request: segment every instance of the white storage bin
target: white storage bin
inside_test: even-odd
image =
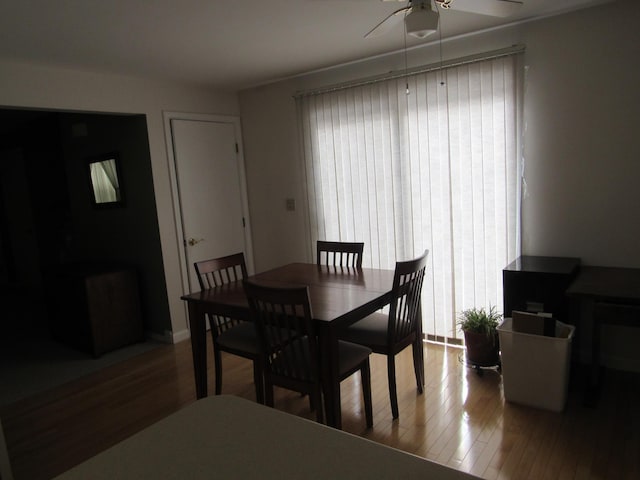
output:
[[[498,326],[501,354],[503,386],[505,399],[511,402],[558,412],[564,409],[567,397],[571,352],[571,345],[576,327],[556,321],[556,337],[513,332],[511,318],[507,318]]]

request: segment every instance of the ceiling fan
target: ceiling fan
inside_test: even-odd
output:
[[[524,1],[516,0],[409,0],[407,5],[393,12],[389,15],[366,34],[365,38],[381,35],[403,18],[407,33],[418,38],[423,38],[437,31],[439,19],[439,10],[455,10],[491,16],[506,17],[516,12],[522,5]],[[407,2],[405,0],[381,0],[386,2],[393,1]]]

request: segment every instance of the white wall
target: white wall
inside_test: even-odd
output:
[[[607,6],[587,9],[444,43],[443,58],[455,58],[521,43],[526,46],[525,61],[529,71],[526,83],[524,148],[526,188],[522,212],[523,254],[581,257],[584,264],[640,267],[640,248],[636,248],[640,237],[640,203],[637,199],[636,184],[640,174],[640,142],[636,141],[640,125],[640,69],[636,60],[640,57],[640,5],[632,0],[620,0]],[[292,213],[285,211],[284,198],[292,195],[301,207],[304,203],[303,178],[293,95],[296,91],[404,69],[404,56],[396,55],[383,57],[240,92],[240,101],[257,272],[290,261],[311,260],[303,208]],[[439,61],[439,51],[433,44],[422,49],[409,52],[409,67]]]
[[[640,8],[635,1],[619,1],[604,7],[585,10],[533,24],[526,29],[527,62],[530,66],[525,109],[527,124],[525,147],[528,193],[523,202],[523,251],[529,254],[563,255],[581,257],[584,264],[640,267],[640,203],[637,196],[637,180],[640,176],[640,145],[637,140],[640,123],[640,70],[637,60],[640,56]]]
[[[522,43],[526,46],[525,62],[528,67],[525,100],[526,129],[524,139],[526,192],[523,203],[523,253],[533,255],[578,256],[586,264],[640,267],[640,248],[635,248],[640,234],[640,203],[635,198],[636,180],[640,175],[640,142],[635,141],[640,115],[640,71],[636,58],[640,58],[640,31],[637,27],[640,8],[633,0],[622,0],[606,7],[606,15],[602,15],[603,7],[595,7],[443,44],[444,59],[454,58]],[[303,208],[294,213],[285,212],[284,198],[294,194],[300,206],[305,199],[300,185],[303,180],[293,95],[298,91],[403,69],[405,60],[401,54],[358,63],[240,92],[240,97],[257,267],[259,271],[282,262],[304,259],[308,249]],[[438,62],[439,54],[436,46],[430,45],[422,50],[409,52],[409,66]]]
[[[586,264],[626,265],[640,268],[640,249],[633,249],[640,233],[640,202],[635,201],[635,181],[640,175],[639,146],[634,140],[640,117],[640,71],[635,60],[640,57],[639,5],[634,0],[619,0],[611,5],[585,10],[443,44],[444,59],[501,48],[517,43],[526,44],[526,59],[529,69],[525,110],[527,129],[524,137],[527,191],[523,206],[523,253],[535,255],[569,255],[581,257]],[[162,112],[169,111],[238,115],[241,111],[256,272],[288,262],[312,260],[304,215],[304,191],[293,94],[298,90],[404,69],[404,55],[388,56],[240,92],[240,108],[236,95],[138,78],[99,74],[76,70],[0,62],[0,106],[43,108],[96,112],[139,113],[146,114],[166,280],[174,335],[186,331],[185,307],[179,298],[183,291],[168,169]],[[439,50],[432,45],[408,53],[409,66],[438,62]],[[285,211],[285,198],[296,198],[298,209],[294,212]]]
[[[181,270],[178,254],[180,246],[176,234],[163,120],[163,111],[177,111],[231,115],[239,115],[237,95],[229,93],[219,93],[209,90],[140,78],[94,73],[83,71],[25,64],[2,62],[0,66],[0,107],[22,107],[78,111],[146,114],[162,250],[173,334],[175,338],[184,338],[187,334],[187,325],[185,305],[180,299],[182,292]]]

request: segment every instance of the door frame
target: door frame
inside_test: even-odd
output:
[[[237,160],[240,179],[241,207],[244,219],[245,260],[249,274],[254,274],[254,269],[251,225],[249,213],[247,186],[240,118],[236,116],[209,114],[202,114],[179,112],[168,112],[163,112],[169,171],[176,232],[176,240],[178,244],[182,288],[183,294],[189,294],[189,266],[187,260],[182,214],[178,184],[178,179],[171,120],[185,120],[233,124],[237,147]]]

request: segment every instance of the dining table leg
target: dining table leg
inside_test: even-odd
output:
[[[318,329],[318,336],[320,356],[320,367],[324,398],[325,414],[325,421],[327,425],[338,429],[342,429],[341,418],[341,403],[340,390],[339,367],[339,358],[338,338],[334,330],[325,325]]]
[[[188,307],[188,317],[190,330],[190,334],[196,391],[196,399],[207,397],[207,382],[206,337],[206,314],[197,302],[189,302]]]

